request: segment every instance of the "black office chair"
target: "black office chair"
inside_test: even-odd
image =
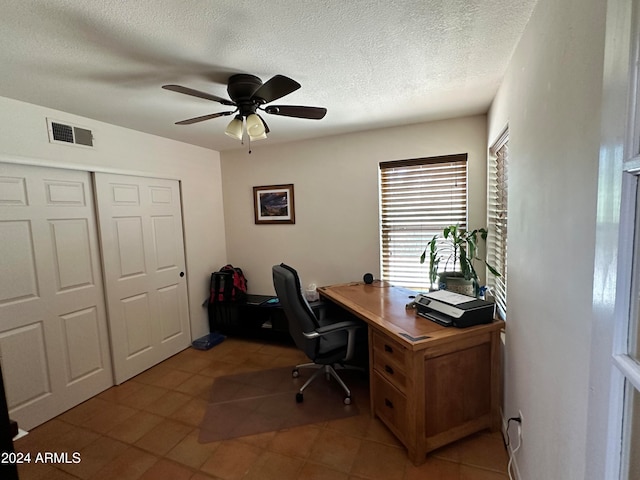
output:
[[[298,368],[317,368],[316,372],[305,382],[296,395],[296,402],[303,402],[303,391],[320,375],[324,372],[329,380],[331,376],[336,380],[345,392],[344,403],[348,405],[351,401],[351,391],[336,372],[336,369],[362,369],[345,363],[353,359],[356,348],[356,330],[366,325],[357,319],[344,320],[331,323],[331,319],[317,318],[303,294],[297,272],[290,266],[283,264],[272,267],[274,285],[279,301],[283,308],[289,325],[289,331],[297,347],[307,355],[313,362],[297,365],[293,370],[293,377],[299,376]]]

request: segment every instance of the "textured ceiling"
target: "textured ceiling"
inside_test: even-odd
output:
[[[173,125],[180,120],[225,110],[221,104],[160,89],[164,83],[178,84],[227,98],[226,81],[233,73],[252,73],[265,81],[278,73],[296,79],[303,87],[274,103],[327,107],[327,117],[319,121],[264,115],[270,127],[269,144],[321,136],[486,112],[537,0],[408,0],[384,1],[362,0],[189,0],[86,0],[0,0],[0,95],[217,150],[240,148],[240,142],[223,135],[230,116],[185,126]]]

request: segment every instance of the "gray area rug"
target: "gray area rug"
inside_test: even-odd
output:
[[[343,404],[344,392],[333,379],[327,381],[323,376],[315,380],[304,392],[304,402],[296,403],[296,392],[315,371],[311,369],[301,369],[299,378],[292,378],[292,367],[281,368],[226,376],[215,379],[212,386],[208,406],[200,426],[199,441],[205,443],[291,428],[297,426],[349,417],[359,413],[358,404],[369,403],[368,381],[361,372],[340,370],[339,374],[352,391],[352,403],[348,405]]]

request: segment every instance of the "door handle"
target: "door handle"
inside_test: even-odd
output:
[[[182,277],[184,277],[185,273],[184,272],[180,272],[179,276]]]

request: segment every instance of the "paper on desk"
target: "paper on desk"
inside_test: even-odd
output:
[[[441,301],[447,303],[451,305],[457,305],[469,302],[470,301],[475,300],[475,298],[464,295],[457,293],[445,290],[438,290],[424,294],[424,296],[432,299]]]

